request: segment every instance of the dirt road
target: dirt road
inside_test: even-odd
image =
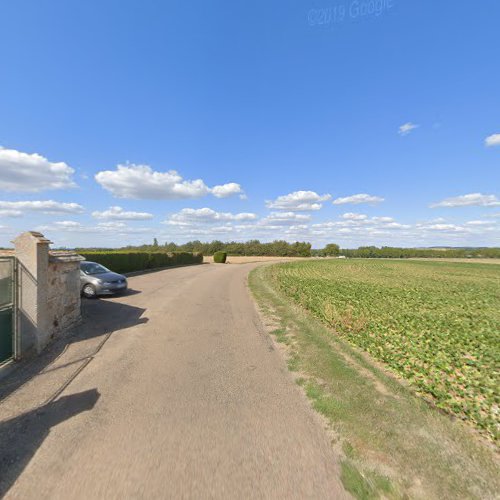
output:
[[[225,265],[206,264],[133,277],[129,280],[132,291],[128,296],[85,302],[86,325],[81,334],[28,381],[0,404],[0,494],[10,498],[310,498],[346,498],[340,481],[338,460],[320,423],[288,373],[284,362],[263,330],[246,286],[246,274],[257,264]]]

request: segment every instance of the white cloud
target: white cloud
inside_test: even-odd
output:
[[[486,195],[479,193],[473,193],[460,196],[448,198],[440,202],[429,205],[432,208],[445,207],[450,208],[468,206],[481,206],[485,207],[494,206],[500,206],[500,202],[495,195]]]
[[[312,225],[313,228],[319,230],[328,229],[332,229],[338,226],[340,224],[337,222],[330,221],[326,222],[316,223]]]
[[[466,222],[466,225],[473,226],[488,226],[495,225],[495,221],[474,220],[473,220],[471,221]]]
[[[399,134],[403,136],[407,135],[413,131],[415,129],[419,127],[420,126],[411,122],[407,122],[399,127],[398,132]]]
[[[379,203],[384,201],[384,198],[367,194],[357,194],[351,196],[340,198],[335,199],[333,202],[334,205],[351,204],[374,204]]]
[[[397,222],[391,217],[375,217],[369,218],[363,214],[358,214],[348,213],[341,216],[341,221],[331,221],[323,223],[315,224],[311,226],[317,230],[334,230],[335,232],[346,233],[356,232],[357,233],[362,234],[375,231],[386,231],[406,229],[410,229],[411,225],[402,224]]]
[[[75,233],[104,234],[124,235],[126,236],[131,234],[152,232],[152,228],[136,227],[132,227],[120,222],[106,222],[100,223],[94,226],[86,226],[76,221],[67,220],[63,221],[57,221],[47,225],[42,225],[36,228],[39,232],[49,232],[56,233],[60,232]]]
[[[395,222],[389,222],[382,227],[385,229],[408,229],[412,227],[410,225],[402,224]]]
[[[71,228],[79,228],[82,226],[81,223],[74,221],[59,221],[54,223],[54,225],[57,227],[66,228],[70,229]]]
[[[215,235],[226,234],[234,232],[234,226],[230,225],[226,225],[222,226],[219,226],[213,227],[208,231],[203,231],[202,229],[198,230],[198,234],[202,235],[207,234],[213,234]],[[196,229],[195,232],[196,234]]]
[[[174,199],[197,198],[209,194],[209,189],[201,179],[190,181],[183,180],[181,176],[174,170],[166,172],[157,172],[147,165],[139,165],[131,164],[129,165],[118,165],[115,171],[104,171],[98,172],[95,176],[96,181],[105,189],[109,191],[116,197],[121,198],[144,199]]]
[[[364,220],[368,218],[368,216],[364,214],[350,213],[345,213],[340,217],[347,220]]]
[[[370,220],[377,222],[385,223],[389,223],[394,221],[394,218],[390,217],[386,217],[385,216],[381,217],[374,217]]]
[[[98,223],[97,227],[99,228],[110,229],[122,229],[127,227],[127,225],[123,222],[115,221],[111,221],[109,222],[104,222]]]
[[[83,226],[81,223],[76,221],[65,220],[63,221],[57,221],[50,224],[42,225],[37,227],[36,230],[42,232],[53,232],[57,231],[66,232],[99,232],[96,226],[88,227]]]
[[[142,212],[126,211],[121,207],[117,206],[113,206],[106,210],[101,212],[97,211],[92,212],[92,215],[94,218],[106,220],[148,220],[153,218],[152,214],[146,212]]]
[[[19,217],[23,215],[23,212],[19,210],[12,210],[4,209],[0,209],[0,217]]]
[[[19,201],[15,202],[5,201],[0,201],[0,210],[5,212],[4,215],[9,216],[20,216],[26,212],[40,212],[46,214],[63,214],[61,213],[74,214],[83,213],[84,209],[82,206],[76,203],[63,203],[49,200],[47,201]]]
[[[452,224],[430,224],[432,225],[425,226],[422,228],[433,231],[454,232],[462,232],[467,230],[464,227]]]
[[[312,191],[298,191],[285,195],[279,196],[276,200],[270,201],[266,201],[266,207],[277,210],[300,211],[314,211],[322,209],[322,202],[329,200],[332,197],[328,194],[320,195]]]
[[[485,145],[488,147],[500,146],[500,134],[495,134],[488,136],[485,140]]]
[[[185,209],[169,217],[164,223],[169,229],[160,234],[163,239],[185,241],[200,238],[206,241],[223,237],[224,240],[246,241],[252,239],[259,239],[267,241],[277,239],[284,239],[291,241],[306,239],[310,231],[307,223],[310,221],[311,216],[292,212],[272,212],[266,217],[259,220],[255,214],[241,213],[243,214],[220,213],[207,208],[204,209]]]
[[[46,158],[38,154],[29,154],[12,149],[8,149],[0,147],[0,189],[5,191],[38,192],[44,190],[73,188],[77,185],[71,180],[74,173],[74,169],[63,162],[51,162]]]
[[[200,198],[211,193],[220,198],[243,192],[240,186],[234,182],[209,188],[202,179],[190,180],[184,180],[177,171],[157,172],[147,165],[126,164],[117,166],[116,170],[101,171],[95,175],[95,179],[102,187],[110,192],[117,198],[142,199],[154,199],[171,200]]]
[[[228,184],[219,185],[215,186],[210,190],[213,195],[218,198],[226,198],[238,194],[244,199],[245,197],[243,190],[239,184],[235,183],[226,183]]]
[[[218,226],[194,225],[187,227],[182,226],[178,227],[174,226],[176,232],[172,233],[172,226],[167,234],[162,233],[161,236],[168,241],[173,239],[186,241],[196,238],[201,238],[206,241],[222,238],[225,240],[233,238],[236,233],[237,235],[240,231],[237,227],[229,223],[224,225]],[[245,232],[243,237],[239,239],[246,240],[248,239],[248,232]]]
[[[223,224],[214,224],[196,220],[183,225],[169,224],[163,232],[155,235],[165,240],[182,242],[197,239],[208,241],[219,238],[225,241],[246,241],[250,239],[258,239],[262,241],[271,241],[277,239],[289,241],[311,241],[316,249],[331,241],[336,242],[345,248],[352,248],[362,245],[393,246],[414,247],[417,241],[419,246],[497,246],[500,242],[500,234],[494,219],[490,225],[459,223],[453,223],[438,219],[409,224],[398,222],[393,217],[383,216],[360,218],[345,218],[341,216],[334,220],[315,223],[311,222],[312,216],[291,211],[276,211],[259,220],[238,223],[234,221],[219,221]]]
[[[208,208],[195,209],[189,208],[183,208],[180,212],[172,214],[165,222],[167,224],[177,226],[186,226],[191,225],[194,223],[212,223],[224,221],[251,221],[257,218],[256,214],[252,213],[236,213],[236,214],[224,212],[217,212],[212,209]]]
[[[268,216],[264,218],[259,221],[259,225],[272,227],[277,226],[290,225],[294,225],[310,221],[311,217],[308,215],[297,214],[293,212],[271,212]]]

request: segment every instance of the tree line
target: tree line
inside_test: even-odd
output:
[[[203,242],[196,240],[180,245],[173,242],[168,242],[163,245],[163,249],[168,252],[186,251],[189,252],[201,252],[205,255],[212,255],[216,252],[221,251],[225,252],[229,255],[242,256],[271,256],[294,257],[307,257],[311,256],[311,244],[306,242],[296,242],[292,243],[282,240],[276,240],[272,242],[264,243],[257,240],[250,240],[246,242],[224,242],[217,240],[210,242]],[[160,246],[155,247],[157,252]]]
[[[336,257],[343,256],[347,258],[452,258],[500,258],[500,248],[414,248],[363,246],[356,249],[343,249],[338,245],[333,243],[327,244],[323,249],[313,249],[309,242],[297,242],[291,243],[281,240],[265,243],[255,240],[250,240],[246,242],[224,242],[217,240],[209,242],[203,242],[196,240],[181,244],[169,241],[161,245],[155,237],[153,244],[147,244],[139,246],[128,246],[121,249],[126,251],[145,252],[200,252],[204,255],[212,255],[218,251],[225,251],[228,255],[241,256],[317,257]],[[107,250],[97,248],[93,250]]]
[[[493,248],[489,247],[481,248],[407,248],[383,246],[384,247],[368,246],[363,246],[356,249],[342,249],[337,245],[331,244],[322,249],[316,250],[312,250],[312,256],[344,256],[347,258],[447,258],[500,258],[500,248]]]

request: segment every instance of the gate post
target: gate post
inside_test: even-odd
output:
[[[49,340],[49,321],[47,308],[48,288],[49,244],[52,243],[40,233],[34,232],[25,232],[17,237],[13,242],[15,246],[15,254],[18,261],[18,285],[19,289],[18,302],[18,322],[21,353],[25,356],[31,351],[40,352]]]

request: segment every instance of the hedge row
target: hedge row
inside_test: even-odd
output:
[[[79,252],[86,260],[99,263],[113,271],[119,273],[125,273],[150,269],[181,265],[200,264],[203,262],[203,254],[198,252],[193,253],[185,252],[175,252],[171,253],[159,252]]]

